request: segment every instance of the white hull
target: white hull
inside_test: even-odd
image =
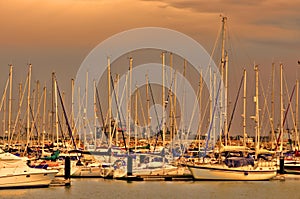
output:
[[[30,169],[25,172],[23,171],[11,173],[7,172],[7,174],[0,175],[0,188],[9,188],[28,187],[44,187],[49,186],[51,182],[54,178],[57,172],[58,171],[51,171],[39,169]],[[2,174],[5,171],[1,171]],[[4,170],[8,170],[6,169],[1,169]]]
[[[168,166],[160,168],[134,168],[132,172],[132,175],[135,176],[155,175],[156,176],[161,175],[165,175],[178,174],[179,172],[179,168],[169,165]],[[116,169],[114,172],[114,178],[121,178],[126,176],[127,174],[127,169],[126,167],[124,168]]]
[[[215,165],[206,164],[202,165],[187,165],[190,170],[192,174],[194,179],[199,180],[225,180],[246,181],[254,181],[269,180],[276,176],[276,169],[272,167],[248,167],[230,168],[226,166],[220,165]]]

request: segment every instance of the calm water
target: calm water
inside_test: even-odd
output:
[[[45,199],[76,198],[89,199],[98,198],[109,199],[113,198],[140,199],[148,198],[163,199],[170,198],[174,199],[179,198],[189,199],[196,198],[222,198],[226,199],[243,198],[249,198],[258,199],[256,198],[270,199],[279,198],[300,199],[300,180],[287,180],[283,181],[275,180],[271,181],[255,182],[206,182],[202,181],[192,182],[171,182],[157,181],[135,182],[128,183],[124,181],[120,181],[99,179],[72,179],[72,185],[69,187],[55,187],[31,189],[0,190],[0,198],[16,198]]]

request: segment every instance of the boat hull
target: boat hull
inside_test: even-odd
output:
[[[225,167],[221,165],[188,165],[188,167],[192,174],[194,179],[197,180],[217,180],[238,181],[256,181],[269,180],[276,176],[276,169],[270,168],[257,168],[253,169],[241,168],[231,168]]]
[[[285,173],[290,174],[295,174],[300,175],[300,163],[298,162],[294,162],[296,163],[285,163],[284,165],[284,169]]]
[[[52,171],[43,170],[39,171],[27,172],[2,175],[0,177],[0,187],[1,189],[6,188],[18,188],[37,187],[45,187],[49,186],[51,182],[54,178],[57,172],[58,171]],[[38,170],[40,169],[35,169]]]

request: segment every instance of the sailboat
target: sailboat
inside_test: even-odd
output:
[[[259,150],[259,134],[260,128],[258,98],[258,68],[259,67],[255,66],[256,82],[256,96],[254,97],[256,106],[256,114],[254,118],[256,125],[256,141],[255,160],[250,154],[250,150],[245,146],[229,146],[226,141],[228,128],[227,125],[227,120],[224,121],[225,147],[221,141],[222,135],[220,135],[219,149],[217,154],[218,156],[217,160],[212,159],[209,163],[195,162],[190,162],[186,164],[193,176],[194,180],[227,180],[246,181],[250,181],[269,180],[276,176],[277,170],[273,163],[264,161],[265,162],[256,161]],[[223,31],[222,54],[222,71],[224,67],[227,70],[228,59],[227,55],[224,57],[224,45],[225,25],[227,18],[223,16],[222,21],[223,25],[222,27]],[[244,89],[246,88],[245,85],[246,74],[244,71]],[[225,76],[225,89],[227,89],[227,78]],[[244,104],[244,120],[245,118],[245,106]],[[245,89],[244,92],[244,99],[246,99],[245,96]],[[225,93],[225,102],[227,97]],[[222,72],[222,78],[223,76],[223,70]],[[218,99],[216,96],[216,102]],[[227,115],[225,112],[225,117]],[[226,70],[226,75],[227,76],[227,72]],[[226,107],[226,101],[225,104]]]
[[[42,169],[30,168],[23,159],[14,155],[10,153],[6,153],[0,149],[0,188],[12,188],[35,187],[45,187],[49,186],[51,182],[59,171],[55,170],[48,170]]]

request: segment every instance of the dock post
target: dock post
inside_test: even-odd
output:
[[[127,160],[127,176],[132,176],[132,169],[133,165],[131,164],[133,164],[131,155],[128,155]]]
[[[280,157],[280,163],[279,161],[280,165],[280,169],[279,172],[280,174],[284,174],[284,157],[282,154]]]
[[[68,156],[66,157],[65,158],[65,166],[64,170],[65,168],[65,173],[64,178],[67,179],[65,180],[70,179],[70,168],[71,170],[70,165],[71,167],[70,162],[70,157]]]

